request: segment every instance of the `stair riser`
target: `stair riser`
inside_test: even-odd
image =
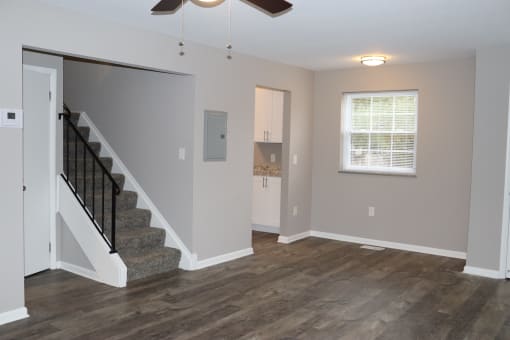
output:
[[[157,234],[147,234],[142,236],[144,237],[125,239],[121,239],[117,238],[117,249],[122,253],[122,249],[132,249],[155,248],[164,246],[165,237],[165,233],[159,233]]]
[[[138,271],[134,269],[128,267],[128,276],[127,280],[132,281],[140,279],[159,274],[170,272],[178,269],[179,261],[171,261],[163,265],[157,266],[147,266],[143,268],[143,271]]]
[[[87,169],[84,169],[84,165],[83,161],[76,167],[73,161],[69,163],[70,171],[67,171],[67,163],[64,163],[64,173],[69,173],[70,177],[74,178],[76,174],[76,176],[83,179],[84,170],[87,177],[90,177],[90,180],[92,180],[93,173],[93,166],[87,160]],[[95,168],[95,172],[96,180],[101,180],[102,173],[105,173],[105,180],[107,180],[107,173],[111,173],[112,169],[111,170],[111,165],[105,164],[106,172],[103,169],[97,162]]]
[[[103,171],[101,167],[98,162],[93,160],[89,155],[87,155],[86,168],[88,174],[92,172],[94,166],[93,164],[95,161],[95,169],[96,173]],[[111,158],[101,158],[101,162],[108,171],[111,172],[113,163]],[[83,159],[77,159],[77,169],[82,175],[84,167],[84,163]],[[76,162],[69,160],[69,168],[71,172],[75,172],[74,171],[76,167]],[[68,162],[64,161],[64,170],[67,170],[67,163]]]
[[[79,142],[77,148],[75,148],[75,144],[71,142],[69,150],[69,154],[67,154],[67,144],[64,144],[63,153],[63,158],[65,163],[68,157],[70,161],[74,161],[76,159],[83,161],[84,157],[84,145]],[[89,145],[94,153],[98,156],[100,155],[100,148],[101,148],[100,144],[90,143]],[[88,148],[85,148],[86,158],[87,156],[87,162],[93,158],[92,154]]]
[[[130,216],[129,218],[125,218],[121,214],[117,214],[116,223],[116,230],[119,230],[127,228],[148,228],[150,225],[151,215],[149,214],[141,213],[134,216]],[[111,230],[111,208],[109,212],[105,210],[105,214],[104,223],[105,230]],[[99,205],[96,209],[96,220],[101,224],[102,220],[101,216],[102,216],[101,206]]]
[[[84,186],[85,188],[85,194],[87,195],[86,199],[94,193],[94,195],[101,195],[103,192],[103,186],[102,177],[98,175],[96,178],[95,183],[92,183],[92,178],[88,176],[85,182],[85,186],[83,181],[83,177],[79,177],[75,180],[73,172],[69,176],[71,183],[77,190],[80,197],[84,197]],[[108,177],[105,174],[104,187],[104,195],[107,197],[112,195],[112,184]],[[124,184],[124,178],[120,179],[116,179],[116,182],[122,192]],[[95,191],[93,192],[92,188],[95,188]]]
[[[116,211],[119,212],[136,208],[137,200],[137,196],[127,196],[122,194],[116,197]],[[87,206],[91,211],[94,203],[94,207],[97,212],[102,213],[103,209],[102,207],[103,201],[102,196],[96,196],[94,200],[89,195],[86,200]],[[105,195],[104,202],[104,206],[105,216],[109,214],[112,209],[112,200],[111,195]]]
[[[90,134],[90,129],[89,127],[85,127],[79,126],[78,129],[79,133],[88,141]],[[75,132],[70,126],[69,128],[69,134],[72,141],[75,137]],[[66,137],[67,139],[67,128],[66,129],[65,125],[63,129],[64,141]]]

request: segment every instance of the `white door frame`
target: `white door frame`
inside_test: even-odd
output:
[[[50,89],[51,93],[50,108],[49,127],[48,125],[50,139],[48,147],[49,147],[49,167],[50,177],[49,181],[50,209],[50,241],[51,245],[50,258],[50,269],[57,269],[56,251],[57,243],[56,232],[57,200],[57,169],[56,171],[57,122],[57,70],[50,68],[23,64],[23,71],[31,71],[50,75]]]
[[[501,243],[500,252],[500,274],[502,278],[510,278],[510,90],[509,92],[509,96],[507,120],[507,137],[506,162],[503,207]]]

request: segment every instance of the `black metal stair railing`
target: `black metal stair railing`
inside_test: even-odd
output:
[[[60,114],[58,118],[63,119],[64,124],[63,128],[64,134],[64,155],[63,174],[60,175],[65,181],[104,240],[108,245],[110,249],[110,253],[116,253],[116,197],[121,191],[119,186],[114,179],[97,154],[80,132],[78,127],[73,123],[70,110],[64,105],[65,112]],[[109,195],[111,198],[111,207],[105,204]],[[87,175],[91,172],[91,176]]]

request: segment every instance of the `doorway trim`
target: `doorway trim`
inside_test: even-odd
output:
[[[23,72],[30,71],[50,75],[50,86],[51,96],[50,101],[49,134],[50,138],[48,148],[49,146],[49,168],[50,176],[49,180],[50,218],[49,217],[50,226],[49,235],[51,247],[50,252],[50,269],[53,270],[57,268],[56,250],[57,246],[56,224],[57,208],[57,168],[56,170],[57,137],[57,70],[52,68],[23,64]],[[25,226],[23,224],[23,231]]]

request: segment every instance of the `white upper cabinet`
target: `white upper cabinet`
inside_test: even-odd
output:
[[[261,88],[256,88],[255,113],[255,124],[254,136],[255,142],[259,142],[282,143],[283,127],[284,95],[283,91],[277,91]]]
[[[278,91],[272,91],[272,106],[271,127],[269,130],[269,138],[270,142],[277,143],[282,143],[283,139],[283,123],[284,101],[284,92]]]

